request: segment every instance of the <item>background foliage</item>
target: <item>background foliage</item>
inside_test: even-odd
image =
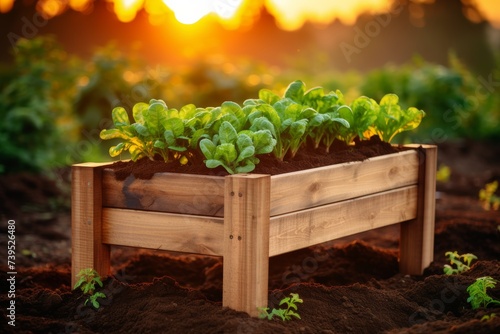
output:
[[[427,115],[417,131],[398,135],[395,142],[414,141],[439,144],[447,140],[462,138],[481,140],[500,140],[500,98],[498,83],[500,79],[500,65],[489,75],[476,75],[451,53],[448,66],[436,65],[417,57],[410,63],[400,66],[389,65],[366,73],[353,72],[341,73],[322,63],[321,54],[314,59],[298,59],[290,62],[289,66],[292,70],[283,71],[274,67],[248,60],[231,61],[217,57],[208,56],[192,66],[179,68],[147,65],[140,55],[123,55],[111,44],[95,51],[92,57],[87,60],[70,55],[51,37],[38,37],[30,40],[20,39],[14,55],[16,66],[0,65],[0,144],[3,152],[0,156],[0,173],[8,173],[21,170],[40,171],[66,166],[76,162],[108,160],[107,150],[113,143],[102,143],[99,135],[100,129],[111,127],[110,110],[119,105],[130,111],[135,103],[152,99],[164,99],[170,107],[178,108],[191,103],[201,107],[217,106],[228,100],[242,104],[247,98],[256,98],[261,87],[282,92],[290,82],[298,79],[308,83],[308,87],[322,86],[329,90],[339,89],[344,92],[347,104],[360,95],[366,95],[378,101],[387,93],[398,94],[402,108],[414,106],[425,111]]]

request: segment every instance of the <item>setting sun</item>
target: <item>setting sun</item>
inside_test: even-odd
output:
[[[432,3],[436,0],[413,0],[408,3],[391,0],[312,0],[306,1],[294,0],[150,0],[106,0],[120,22],[130,22],[134,20],[139,12],[144,9],[153,24],[160,24],[171,17],[170,13],[173,13],[177,21],[184,24],[194,24],[203,18],[211,14],[227,27],[233,29],[251,24],[254,20],[252,19],[261,8],[265,8],[275,19],[278,26],[282,29],[290,31],[299,29],[307,22],[323,25],[339,20],[344,24],[353,25],[359,16],[365,13],[374,14],[386,12],[395,6],[410,6],[422,3]],[[477,22],[487,20],[496,27],[500,27],[500,3],[486,0],[462,0],[464,7],[464,14],[472,21]],[[84,13],[91,13],[95,0],[37,0],[37,9],[46,19],[62,14],[67,8]],[[0,0],[0,12],[5,13],[10,11],[15,0]]]

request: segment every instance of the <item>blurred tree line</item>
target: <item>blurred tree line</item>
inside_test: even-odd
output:
[[[333,90],[340,89],[348,100],[360,95],[366,95],[378,100],[386,93],[396,93],[404,107],[415,106],[428,114],[417,131],[399,138],[400,142],[409,141],[438,144],[450,139],[465,138],[480,140],[500,140],[500,65],[489,75],[472,73],[454,54],[449,55],[449,66],[435,65],[417,57],[410,63],[399,66],[388,65],[365,74],[354,72],[341,73],[322,65],[321,57],[293,60],[286,71],[252,61],[231,62],[226,59],[208,57],[189,67],[173,68],[147,65],[140,55],[123,55],[112,43],[98,50],[87,61],[69,54],[50,35],[26,40],[19,40],[14,57],[14,64],[0,64],[0,143],[2,150],[0,157],[0,173],[9,173],[24,170],[36,172],[68,166],[76,162],[109,160],[106,149],[113,143],[102,144],[99,135],[100,129],[112,127],[111,111],[114,106],[122,106],[130,111],[135,103],[155,98],[164,100],[169,107],[179,108],[191,103],[201,107],[216,106],[227,100],[241,103],[248,98],[255,98],[262,87],[282,92],[290,81],[302,79],[309,87],[320,86]]]

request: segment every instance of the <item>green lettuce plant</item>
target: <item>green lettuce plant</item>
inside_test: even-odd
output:
[[[133,106],[132,115],[135,122],[131,123],[126,110],[121,107],[113,108],[112,117],[115,128],[102,130],[99,136],[103,139],[121,139],[118,144],[110,148],[109,153],[113,158],[129,151],[133,161],[143,158],[155,159],[160,156],[167,163],[178,159],[183,164],[204,157],[205,165],[209,168],[223,167],[230,173],[246,173],[254,170],[255,166],[259,161],[256,155],[271,153],[279,160],[293,159],[301,148],[306,147],[306,142],[311,141],[315,150],[322,146],[327,153],[336,138],[350,144],[355,138],[366,139],[373,135],[379,135],[382,140],[390,141],[397,133],[415,128],[425,114],[413,107],[405,111],[399,107],[397,96],[390,94],[385,96],[379,104],[374,100],[364,96],[356,99],[349,105],[345,103],[343,95],[339,90],[326,93],[320,86],[307,90],[303,81],[297,80],[288,85],[282,97],[267,89],[260,89],[257,99],[246,99],[242,106],[232,101],[227,101],[216,107],[198,108],[192,104],[184,106],[180,110],[169,108],[163,100],[152,99],[149,103],[138,103]]]
[[[224,167],[228,173],[232,174],[239,173],[247,173],[253,171],[259,160],[255,155],[262,154],[271,152],[276,142],[268,130],[261,130],[254,132],[250,130],[242,131],[238,133],[232,124],[225,120],[220,126],[218,134],[214,135],[212,139],[203,138],[200,142],[200,148],[206,158],[205,163],[208,168]]]

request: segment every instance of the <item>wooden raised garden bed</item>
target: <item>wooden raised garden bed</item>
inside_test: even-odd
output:
[[[401,223],[399,267],[402,273],[419,275],[433,261],[435,198],[435,180],[437,147],[429,145],[407,145],[409,150],[356,162],[334,165],[278,175],[240,174],[225,176],[211,176],[168,173],[157,173],[149,180],[136,179],[132,176],[123,181],[116,181],[113,170],[105,168],[107,164],[86,163],[74,165],[72,171],[72,285],[80,269],[95,268],[102,276],[110,273],[110,245],[117,245],[211,255],[223,256],[223,305],[256,316],[259,308],[268,305],[268,273],[269,257],[387,225]]]

